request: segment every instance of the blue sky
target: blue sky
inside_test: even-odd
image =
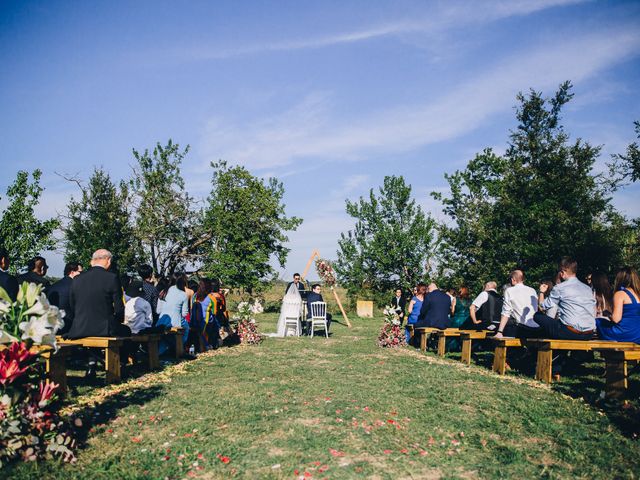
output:
[[[314,247],[326,258],[334,258],[339,234],[354,224],[344,211],[344,198],[355,199],[380,184],[385,175],[402,174],[412,184],[416,200],[439,219],[440,209],[427,193],[447,188],[442,174],[459,168],[486,146],[503,152],[514,121],[516,92],[535,88],[550,96],[563,80],[572,80],[576,96],[564,113],[568,133],[604,147],[599,167],[634,139],[633,121],[640,118],[640,2],[571,0],[452,2],[401,1],[385,2],[215,1],[46,2],[0,1],[0,189],[2,196],[19,169],[42,169],[45,190],[38,214],[44,217],[62,212],[75,187],[57,177],[56,172],[88,178],[95,166],[104,166],[115,179],[129,176],[133,148],[142,149],[170,139],[192,147],[183,169],[191,194],[207,197],[211,160],[222,159],[248,167],[255,175],[279,177],[285,184],[287,211],[306,220],[290,237],[291,253],[283,277],[303,268]],[[627,215],[640,217],[639,186],[615,194],[614,203]],[[52,274],[62,274],[61,254],[49,253]]]

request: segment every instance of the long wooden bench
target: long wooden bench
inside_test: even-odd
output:
[[[640,349],[635,349],[631,350],[602,350],[601,353],[605,360],[606,371],[605,369],[606,383],[605,394],[607,398],[616,399],[623,397],[624,393],[628,386],[628,362],[632,361],[636,362],[640,361]]]
[[[461,348],[461,361],[469,366],[471,362],[472,344],[472,340],[485,340],[490,332],[486,330],[460,330]]]
[[[535,339],[527,339],[529,345],[537,347],[538,352],[535,378],[546,383],[552,383],[552,364],[554,351],[590,351],[594,350],[605,351],[609,350],[618,351],[631,350],[640,349],[640,345],[629,342],[619,342],[600,340],[590,340],[586,341],[580,340]]]
[[[174,340],[175,350],[175,358],[177,359],[181,358],[184,354],[184,345],[183,341],[184,329],[181,327],[172,327],[168,333],[173,336]]]
[[[440,329],[431,327],[421,327],[415,328],[414,326],[414,334],[420,334],[420,349],[422,352],[426,352],[426,348],[428,337],[433,333],[440,331]]]
[[[492,369],[495,372],[501,375],[505,375],[507,364],[507,352],[508,348],[519,348],[523,346],[522,342],[519,338],[509,337],[503,337],[499,339],[492,338],[495,344],[494,357]]]
[[[147,366],[151,370],[160,368],[158,345],[161,335],[159,334],[148,334],[146,335],[134,335],[130,337],[86,337],[78,339],[64,339],[59,336],[57,340],[60,345],[72,345],[90,348],[101,348],[105,349],[105,359],[106,383],[115,383],[121,381],[121,367],[120,350],[125,341],[131,341],[137,343],[145,344],[147,352]]]
[[[438,341],[437,350],[437,354],[442,357],[446,354],[446,342],[447,338],[456,337],[460,338],[460,333],[461,331],[457,328],[447,328],[445,329],[438,329],[435,333],[437,337]]]

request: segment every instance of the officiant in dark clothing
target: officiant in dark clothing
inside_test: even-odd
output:
[[[312,315],[311,304],[314,302],[324,302],[321,292],[321,287],[318,283],[312,286],[312,290],[307,294],[307,319],[303,327],[303,331],[306,335],[310,334],[311,319]],[[326,314],[327,324],[327,330],[328,332],[332,319],[332,315],[325,310]]]
[[[70,295],[73,279],[79,275],[83,270],[81,265],[76,262],[70,262],[65,265],[63,278],[48,288],[46,292],[49,302],[65,312],[64,319],[64,327],[57,333],[62,334],[68,332],[73,322],[74,315],[74,311],[70,304]]]
[[[70,293],[70,305],[74,312],[74,321],[66,337],[73,339],[92,336],[104,337],[117,336],[131,336],[131,330],[127,326],[122,324],[124,317],[123,293],[120,281],[117,275],[109,270],[111,265],[112,255],[108,250],[101,249],[94,252],[91,262],[91,268],[73,280]]]
[[[395,296],[392,298],[391,303],[392,308],[395,310],[396,314],[398,314],[401,324],[403,323],[405,316],[405,310],[407,301],[405,297],[403,296],[403,292],[401,288],[395,289]]]
[[[17,278],[19,286],[24,282],[33,283],[40,285],[45,289],[49,286],[50,282],[45,277],[48,267],[45,258],[41,256],[37,256],[29,260],[27,267],[28,271]]]
[[[285,296],[291,286],[292,285],[296,285],[296,286],[301,293],[306,290],[305,284],[301,281],[301,277],[299,273],[294,273],[293,277],[293,281],[288,283],[285,290]]]
[[[0,287],[4,289],[9,296],[11,300],[15,301],[18,293],[19,285],[16,278],[12,275],[8,273],[8,270],[10,265],[10,261],[8,253],[5,249],[0,247]]]
[[[427,327],[431,327],[443,329],[447,328],[449,323],[449,316],[451,309],[451,298],[444,292],[438,289],[436,283],[431,283],[428,287],[428,292],[424,299],[415,328]]]

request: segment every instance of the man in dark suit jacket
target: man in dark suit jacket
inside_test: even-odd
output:
[[[112,255],[108,250],[100,249],[93,254],[91,262],[91,268],[78,276],[72,283],[70,294],[70,305],[74,312],[74,321],[66,337],[73,339],[92,336],[106,337],[113,336],[131,336],[131,330],[127,326],[122,324],[124,317],[123,293],[119,278],[115,273],[108,271],[111,264]]]
[[[298,289],[301,293],[306,290],[305,284],[301,281],[301,277],[299,273],[294,273],[293,277],[293,281],[288,283],[285,290],[285,295],[286,295],[290,287],[295,284]]]
[[[8,253],[5,249],[0,247],[0,285],[7,293],[11,299],[11,300],[15,301],[17,296],[19,286],[16,278],[8,273],[7,271],[10,265],[10,261]]]
[[[307,294],[307,320],[303,329],[307,333],[305,334],[310,334],[311,319],[312,315],[311,304],[314,302],[324,302],[321,292],[321,286],[318,284],[314,284],[311,291]],[[328,332],[332,319],[332,317],[330,313],[326,312],[327,326],[327,330]]]
[[[395,292],[395,296],[391,299],[391,305],[392,307],[398,315],[401,323],[404,321],[406,304],[406,299],[403,295],[403,292],[401,288],[397,288]]]
[[[449,315],[451,308],[451,298],[444,292],[440,291],[435,283],[431,283],[428,287],[428,294],[425,296],[415,328],[426,327],[433,327],[443,329],[447,328],[449,321]]]
[[[48,267],[45,259],[41,256],[37,256],[28,261],[28,271],[17,278],[19,286],[24,282],[33,283],[40,285],[45,289],[49,287],[50,283],[45,277]]]
[[[58,333],[62,335],[70,330],[74,316],[74,311],[71,307],[70,302],[70,293],[73,279],[83,271],[82,266],[76,262],[70,262],[65,265],[64,273],[64,277],[47,289],[46,293],[49,301],[52,305],[56,306],[65,312],[64,319],[64,327]]]

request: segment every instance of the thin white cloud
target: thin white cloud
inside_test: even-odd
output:
[[[471,131],[486,122],[492,115],[509,110],[515,102],[515,94],[530,87],[547,90],[568,79],[576,83],[591,77],[609,67],[637,55],[640,51],[640,30],[620,28],[561,41],[554,39],[547,44],[530,51],[519,52],[514,56],[488,68],[484,73],[469,72],[471,79],[459,84],[430,104],[406,106],[379,112],[366,118],[352,119],[333,119],[331,108],[332,100],[327,94],[313,94],[303,99],[301,103],[278,115],[245,124],[231,125],[215,118],[210,124],[202,143],[206,158],[224,158],[233,163],[240,163],[252,169],[271,169],[288,165],[301,159],[357,160],[376,155],[411,151],[423,146],[455,138]]]
[[[266,42],[231,48],[209,47],[197,47],[177,49],[173,52],[176,56],[192,60],[205,60],[224,59],[255,54],[312,49],[355,43],[380,38],[421,32],[436,34],[452,28],[460,28],[473,24],[483,24],[511,17],[527,15],[551,8],[583,3],[589,0],[542,0],[538,1],[520,0],[496,0],[480,2],[458,1],[432,6],[432,9],[420,15],[421,19],[401,20],[333,34],[271,42]]]

